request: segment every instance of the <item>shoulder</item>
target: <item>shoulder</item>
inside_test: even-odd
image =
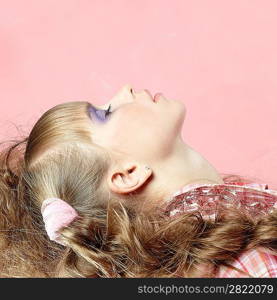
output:
[[[261,249],[253,249],[246,251],[239,256],[231,265],[233,267],[229,267],[221,266],[219,269],[216,277],[222,278],[243,277],[266,278],[277,278],[277,256],[271,253],[264,249],[260,248]]]

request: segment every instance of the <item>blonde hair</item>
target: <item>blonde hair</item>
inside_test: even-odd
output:
[[[68,102],[56,106],[44,113],[34,126],[29,136],[2,151],[0,159],[0,251],[0,277],[183,277],[196,277],[198,266],[202,264],[213,267],[213,271],[205,272],[200,276],[212,277],[216,268],[221,265],[227,265],[247,248],[262,246],[276,252],[276,233],[277,217],[276,212],[265,217],[262,213],[260,218],[253,218],[235,208],[226,213],[219,212],[216,223],[206,222],[198,213],[190,214],[186,213],[175,218],[168,218],[157,209],[137,214],[136,204],[146,200],[142,191],[119,198],[109,192],[105,184],[105,176],[112,159],[105,150],[93,143],[93,132],[89,127],[87,110],[91,103],[85,102]],[[50,197],[61,198],[75,208],[80,217],[60,231],[65,247],[49,240],[45,230],[40,208],[43,200]],[[242,179],[240,176],[226,176],[223,180],[230,182]],[[162,195],[156,195],[155,203],[159,202]],[[134,198],[130,201],[124,201],[130,197]]]

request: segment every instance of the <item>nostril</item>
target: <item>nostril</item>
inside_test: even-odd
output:
[[[135,92],[133,88],[130,88],[130,92],[133,98],[135,97]]]

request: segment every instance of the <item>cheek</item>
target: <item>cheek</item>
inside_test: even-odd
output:
[[[141,132],[145,132],[146,129],[153,128],[155,121],[155,116],[153,112],[149,108],[141,107],[137,107],[134,109],[127,109],[121,112],[118,112],[113,121],[113,127],[114,127],[113,131],[120,135],[125,135],[130,136],[137,133]]]
[[[136,110],[127,110],[120,112],[118,112],[107,126],[108,137],[107,137],[109,141],[112,145],[131,146],[137,141],[136,145],[144,140],[148,140],[148,137],[152,137],[155,124],[155,118],[153,118],[153,112],[145,109],[140,109],[136,108]]]
[[[180,107],[176,107],[173,104],[165,109],[157,107],[154,110],[153,107],[143,107],[139,106],[119,111],[115,113],[107,124],[107,135],[105,139],[111,147],[126,149],[131,149],[140,145],[147,146],[148,149],[152,148],[154,149],[162,147],[163,148],[169,147],[172,143],[172,139],[174,139],[182,124],[183,119],[182,112],[180,115]],[[181,118],[182,120],[177,120]]]

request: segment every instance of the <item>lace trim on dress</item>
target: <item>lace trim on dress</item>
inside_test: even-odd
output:
[[[253,216],[259,215],[262,213],[270,213],[277,208],[277,191],[268,189],[268,184],[251,183],[245,184],[241,183],[223,184],[201,184],[191,184],[185,186],[172,195],[172,199],[166,208],[165,213],[170,216],[186,212],[191,212],[198,211],[204,219],[215,221],[216,215],[219,208],[223,206],[228,209],[228,207],[235,206],[242,209],[246,212]]]

